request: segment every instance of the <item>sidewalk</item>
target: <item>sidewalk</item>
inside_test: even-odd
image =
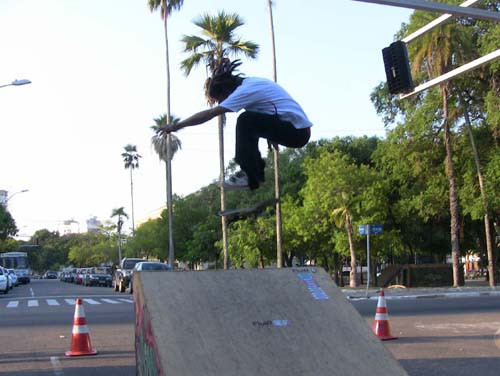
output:
[[[466,280],[465,285],[456,288],[452,287],[437,287],[407,288],[384,288],[385,296],[386,300],[397,299],[414,299],[447,298],[460,298],[486,296],[500,296],[500,286],[489,287],[488,282],[484,280]],[[365,285],[357,288],[342,288],[341,290],[347,298],[351,300],[372,299],[378,299],[381,288],[375,287],[371,287],[367,290]]]

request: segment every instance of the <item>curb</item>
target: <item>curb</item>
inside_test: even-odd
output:
[[[481,291],[479,292],[455,292],[432,294],[425,294],[403,295],[386,295],[384,299],[388,300],[418,299],[457,298],[480,297],[485,296],[500,296],[500,291],[496,291],[486,292]],[[348,300],[377,300],[379,296],[377,295],[365,297],[366,296],[356,296],[346,295],[347,291],[342,291]]]

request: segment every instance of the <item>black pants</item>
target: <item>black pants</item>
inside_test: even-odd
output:
[[[285,147],[298,148],[303,147],[309,141],[310,135],[310,128],[297,129],[289,122],[283,121],[275,114],[271,115],[245,111],[238,117],[236,127],[236,146],[235,161],[247,175],[250,189],[254,189],[258,188],[260,182],[264,182],[264,169],[265,165],[258,148],[259,138],[264,138],[273,144],[276,143]]]

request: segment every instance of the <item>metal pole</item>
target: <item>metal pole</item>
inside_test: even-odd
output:
[[[418,86],[411,92],[407,94],[400,95],[399,99],[403,99],[414,95],[420,92],[445,82],[461,74],[477,68],[490,62],[500,58],[500,49],[499,49],[484,56],[453,70],[442,75],[438,77],[428,81]]]
[[[366,297],[368,297],[368,291],[370,284],[370,227],[371,225],[369,224],[364,227],[366,227],[367,239],[367,282],[366,293]]]
[[[432,12],[436,12],[446,14],[451,14],[457,17],[468,17],[499,22],[500,20],[500,13],[491,11],[474,8],[467,8],[448,4],[438,3],[420,0],[353,0],[363,2],[380,4],[420,10]]]
[[[438,26],[443,23],[447,21],[449,18],[454,17],[450,14],[445,14],[432,21],[418,30],[413,33],[402,39],[403,42],[408,43],[413,40]],[[482,0],[468,0],[458,6],[462,7],[468,7]]]

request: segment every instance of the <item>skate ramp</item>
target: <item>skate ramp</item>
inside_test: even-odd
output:
[[[372,332],[368,325],[343,295],[325,271],[319,268],[284,268],[280,269],[179,272],[139,272],[134,275],[134,303],[136,318],[136,356],[139,375],[166,375],[261,376],[298,375],[379,376],[408,375]]]

